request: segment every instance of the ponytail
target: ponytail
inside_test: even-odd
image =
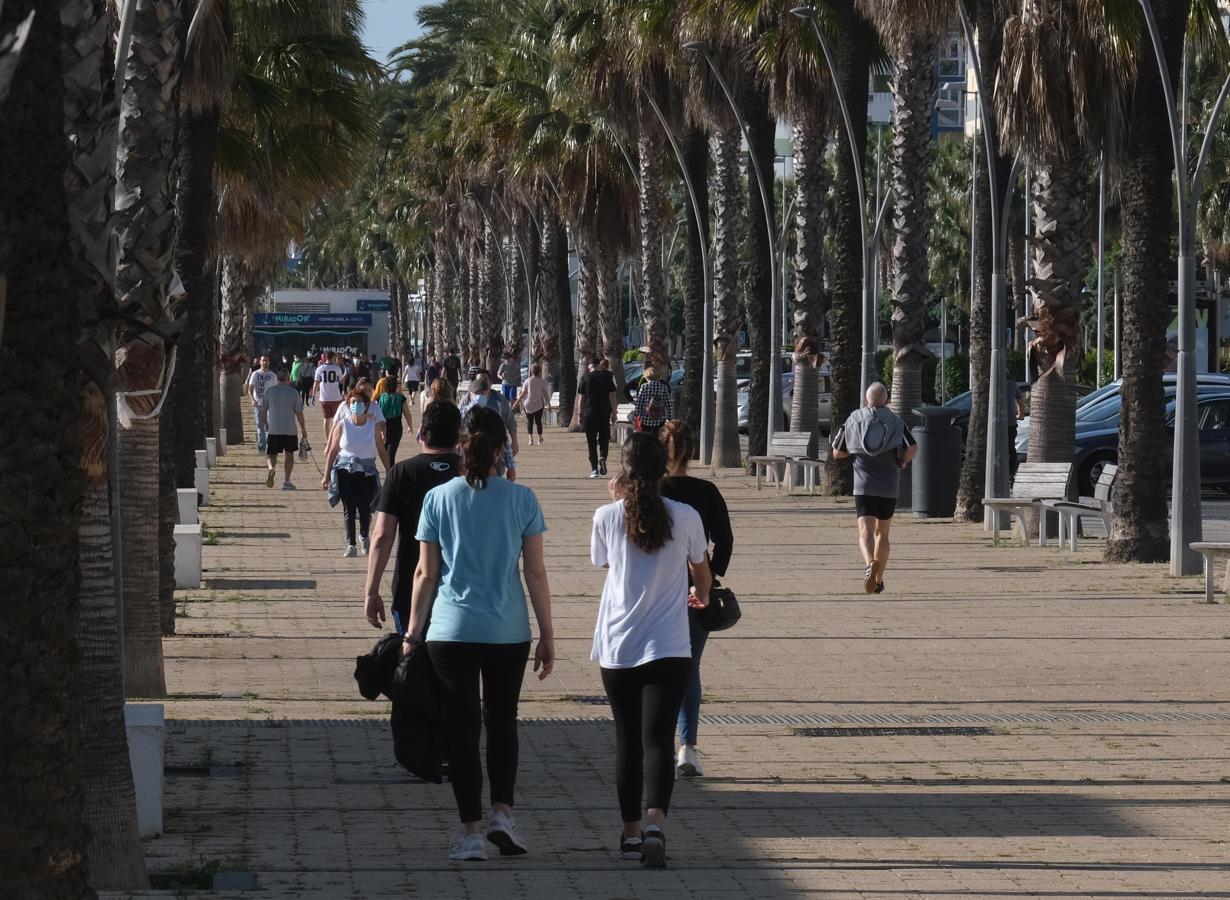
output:
[[[496,453],[502,450],[508,438],[506,428],[500,415],[486,406],[474,406],[466,414],[463,426],[466,433],[463,443],[464,454],[461,468],[467,482],[471,487],[479,489],[485,488],[488,480],[496,469]]]
[[[659,484],[666,471],[666,452],[655,436],[648,433],[638,432],[630,435],[623,445],[622,454],[625,528],[627,538],[644,552],[652,553],[662,548],[672,537],[672,521],[660,491]]]
[[[658,436],[665,449],[668,470],[677,472],[685,469],[695,454],[695,442],[691,428],[685,421],[678,419],[673,419],[666,422],[659,430]]]

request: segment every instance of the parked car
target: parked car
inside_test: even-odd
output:
[[[736,376],[738,388],[738,426],[741,431],[748,431],[748,420],[749,392],[751,376],[751,353],[739,353],[736,359]],[[784,427],[788,429],[793,399],[794,375],[792,354],[783,353],[781,358],[782,404]],[[829,364],[825,363],[820,367],[819,406],[819,421],[822,427],[826,427],[831,421],[831,373]]]
[[[972,403],[972,392],[966,391],[949,399],[943,406],[958,411],[952,422],[961,429],[963,443],[967,435],[968,425]],[[1027,433],[1030,398],[1030,393],[1027,386],[1022,385],[1020,400],[1025,418],[1018,423],[1018,434]],[[1077,389],[1078,399],[1077,403],[1078,407],[1096,390],[1092,387],[1077,383]],[[1018,439],[1018,448],[1020,444]]]

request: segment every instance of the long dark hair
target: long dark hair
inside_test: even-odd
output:
[[[630,434],[622,448],[622,482],[625,504],[624,511],[626,535],[637,547],[648,553],[656,552],[671,539],[672,520],[660,492],[659,484],[666,471],[666,452],[655,436],[648,433],[638,432]]]
[[[467,483],[474,488],[484,489],[496,466],[495,459],[496,451],[502,448],[508,439],[507,430],[500,415],[487,406],[473,406],[466,414],[463,425],[466,435],[463,445],[464,456],[461,468]]]
[[[658,435],[665,449],[667,460],[668,469],[678,471],[685,468],[694,457],[695,443],[691,428],[685,421],[677,419],[667,421],[659,430]]]

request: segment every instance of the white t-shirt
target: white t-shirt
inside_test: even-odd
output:
[[[350,418],[342,421],[342,430],[339,448],[341,453],[347,453],[358,459],[378,459],[378,454],[376,443],[376,431],[374,422],[370,419],[361,426],[357,425]]]
[[[609,565],[600,603],[591,656],[604,668],[631,668],[662,658],[691,657],[687,609],[689,561],[696,565],[704,560],[707,546],[699,513],[689,506],[668,499],[664,501],[672,519],[672,538],[655,553],[646,553],[626,538],[623,500],[604,505],[595,512],[591,540],[591,560],[595,566]]]
[[[420,381],[420,374],[417,366],[413,363],[406,364],[404,379],[405,383],[416,382]]]
[[[250,373],[247,383],[248,390],[250,395],[254,394],[257,404],[262,399],[266,388],[277,382],[277,376],[275,372],[271,370],[266,372],[262,371],[258,368]]]
[[[337,402],[342,400],[342,384],[344,377],[344,370],[336,364],[328,363],[318,367],[313,378],[319,386],[318,393],[319,399],[325,402]]]
[[[373,400],[368,406],[367,412],[370,418],[378,424],[385,423],[386,419],[378,402]],[[336,411],[332,420],[334,424],[344,421],[353,421],[353,416],[350,411],[349,403],[342,403]]]

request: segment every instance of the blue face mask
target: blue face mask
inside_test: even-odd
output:
[[[350,410],[353,416],[357,416],[363,414],[367,406],[360,401],[352,401],[350,405]]]

